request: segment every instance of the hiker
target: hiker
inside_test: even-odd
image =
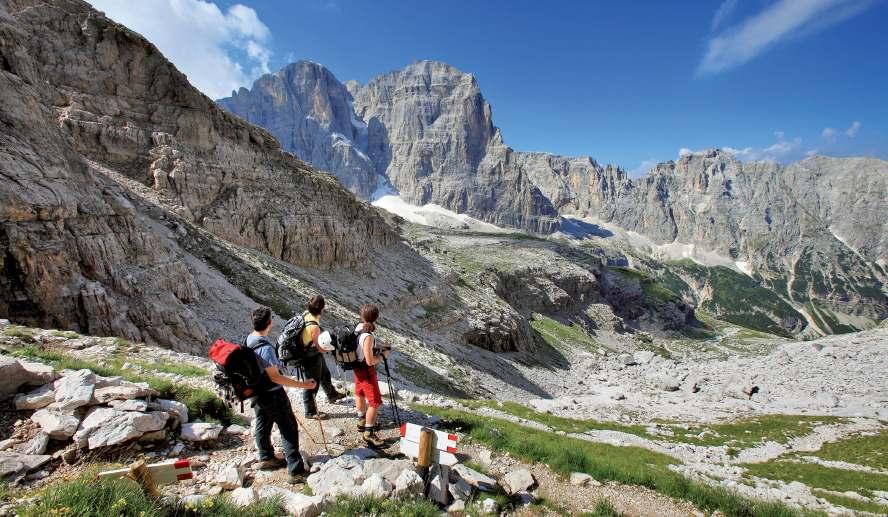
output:
[[[280,369],[284,368],[277,355],[275,347],[267,337],[272,327],[272,312],[268,307],[260,306],[252,311],[253,332],[247,337],[246,344],[253,349],[261,366],[265,371],[271,382],[271,387],[259,393],[253,403],[255,418],[254,434],[259,458],[258,467],[263,470],[275,470],[286,465],[288,470],[288,482],[292,484],[303,482],[307,470],[299,450],[299,440],[297,422],[284,386],[309,390],[317,388],[314,380],[299,381],[281,374]],[[284,459],[275,454],[271,439],[272,425],[277,425],[283,443]]]
[[[321,420],[328,416],[317,409],[316,396],[320,388],[323,388],[329,402],[333,403],[345,397],[346,393],[338,392],[332,383],[331,376],[323,354],[328,351],[320,345],[318,340],[322,330],[320,326],[320,317],[325,307],[325,300],[323,296],[317,294],[309,300],[306,307],[307,311],[303,316],[305,323],[301,336],[301,342],[305,349],[301,364],[307,378],[314,379],[317,383],[314,388],[303,391],[303,397],[304,413],[306,417]]]
[[[376,434],[376,427],[378,415],[378,409],[383,402],[376,371],[376,364],[382,360],[379,356],[387,357],[390,350],[379,350],[373,333],[376,328],[375,324],[379,315],[379,310],[377,306],[370,304],[360,306],[360,314],[361,322],[354,330],[358,334],[357,343],[357,353],[360,364],[354,367],[355,396],[358,419],[358,430],[367,444],[373,447],[380,447],[385,443]]]

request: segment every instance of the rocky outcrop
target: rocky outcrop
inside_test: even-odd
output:
[[[0,119],[5,124],[0,139],[0,313],[25,323],[170,345],[182,344],[193,349],[206,345],[208,333],[193,309],[211,287],[202,285],[177,249],[156,232],[147,216],[135,207],[122,184],[110,178],[106,171],[120,173],[150,189],[160,207],[235,244],[249,246],[294,264],[318,267],[348,266],[372,249],[394,242],[394,233],[375,211],[356,199],[336,181],[282,151],[271,135],[228,114],[199,92],[148,41],[77,0],[13,0],[0,4]]]
[[[250,122],[266,129],[280,142],[283,148],[320,170],[332,172],[349,190],[367,199],[376,187],[377,175],[373,164],[365,153],[367,137],[367,125],[353,114],[351,93],[323,66],[307,61],[299,61],[285,67],[276,73],[263,76],[253,84],[252,90],[242,88],[230,97],[218,101],[219,105]]]

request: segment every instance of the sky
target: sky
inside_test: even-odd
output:
[[[296,60],[307,59],[326,65],[342,82],[353,78],[364,84],[371,78],[421,59],[441,60],[475,76],[508,145],[519,150],[591,156],[601,163],[614,163],[639,176],[658,162],[677,158],[680,154],[715,147],[731,150],[741,160],[770,159],[785,163],[811,155],[888,157],[888,0],[730,0],[663,2],[492,0],[404,1],[380,0],[88,0],[100,10],[148,38],[209,97],[218,98]]]

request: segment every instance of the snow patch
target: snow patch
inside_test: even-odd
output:
[[[752,267],[750,263],[746,261],[735,261],[735,267],[748,276],[753,277],[753,271]]]
[[[427,226],[457,228],[494,232],[506,232],[510,231],[497,226],[474,218],[465,214],[459,214],[436,204],[428,204],[421,206],[406,203],[387,181],[379,181],[376,189],[371,195],[371,204],[399,216],[408,221]]]

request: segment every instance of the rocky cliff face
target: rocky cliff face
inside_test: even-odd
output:
[[[129,201],[125,187],[102,171],[112,170],[140,183],[152,192],[161,207],[236,244],[249,246],[294,264],[327,267],[352,264],[359,255],[394,241],[394,233],[375,211],[356,199],[328,175],[316,172],[280,149],[273,136],[224,112],[196,90],[149,42],[77,0],[11,0],[0,5],[0,177],[0,312],[21,321],[163,344],[207,342],[207,331],[191,310],[206,290],[183,261],[182,251],[156,230],[156,224]]]
[[[327,69],[315,63],[301,61],[289,65],[276,73],[263,76],[254,83],[252,91],[242,88],[230,97],[219,101],[222,107],[266,129],[279,140],[284,148],[319,169],[333,173],[345,186],[358,195],[367,199],[376,187],[377,177],[374,165],[365,153],[368,132],[366,124],[354,116],[351,93]]]

